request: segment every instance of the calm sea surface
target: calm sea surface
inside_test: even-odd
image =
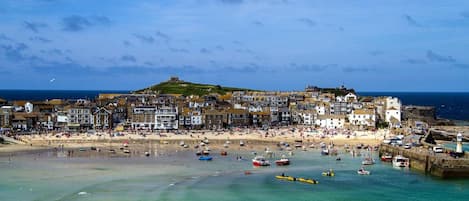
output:
[[[335,157],[321,156],[318,150],[305,152],[299,150],[292,158],[292,165],[288,167],[277,167],[253,168],[250,161],[237,161],[233,153],[226,157],[216,155],[211,162],[199,162],[191,151],[181,151],[165,157],[147,158],[142,156],[127,158],[57,158],[53,152],[38,155],[16,156],[9,161],[8,157],[0,157],[0,201],[56,200],[71,201],[75,200],[98,201],[141,200],[139,201],[153,200],[180,201],[184,200],[201,201],[244,201],[248,200],[261,201],[270,200],[274,201],[297,200],[301,201],[322,200],[364,201],[389,200],[435,201],[448,200],[466,200],[469,196],[469,180],[442,180],[411,170],[394,169],[390,164],[378,163],[367,168],[372,174],[365,176],[358,175],[356,171],[361,165],[361,158],[352,158],[350,154],[340,154],[342,161],[336,161]],[[278,180],[273,177],[282,173],[297,177],[307,177],[319,180],[319,184],[314,185]],[[336,177],[321,177],[321,172],[330,168],[335,169]],[[250,153],[244,151],[243,156],[249,159],[253,157]],[[251,175],[243,175],[245,170],[253,171]]]

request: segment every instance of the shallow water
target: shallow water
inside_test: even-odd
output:
[[[193,152],[185,151],[162,157],[102,158],[58,158],[53,154],[15,156],[10,162],[7,156],[0,158],[0,201],[13,200],[131,200],[254,200],[391,200],[466,200],[469,195],[469,180],[441,180],[415,171],[395,169],[389,164],[379,163],[367,167],[373,175],[363,176],[357,175],[356,171],[361,165],[361,158],[353,158],[348,154],[341,154],[342,161],[336,161],[335,157],[321,156],[318,151],[298,152],[291,158],[293,164],[288,167],[278,167],[252,168],[250,160],[242,161],[235,160],[236,155],[232,154],[227,157],[215,155],[212,162],[198,161]],[[314,185],[278,180],[273,177],[283,172],[291,176],[312,178],[319,180],[320,184]],[[336,173],[336,177],[322,177],[321,172],[332,167]],[[252,154],[248,152],[240,154],[245,158],[252,158]],[[244,170],[250,170],[254,174],[244,175]]]

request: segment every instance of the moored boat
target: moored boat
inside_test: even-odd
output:
[[[199,160],[204,161],[211,161],[213,158],[210,156],[201,156],[200,155]]]
[[[329,149],[322,149],[321,154],[322,155],[329,155]]]
[[[407,168],[410,166],[409,158],[403,157],[402,155],[398,155],[393,158],[392,163],[394,167]]]
[[[220,155],[225,156],[227,156],[227,151],[221,151]]]
[[[393,158],[391,154],[387,153],[381,156],[381,161],[386,162],[392,162],[392,160]]]
[[[360,175],[370,175],[371,174],[370,171],[365,170],[364,168],[361,168],[356,172]]]
[[[279,166],[283,166],[290,165],[290,160],[284,156],[282,156],[282,158],[278,160],[275,161],[276,165]]]
[[[202,152],[200,151],[196,151],[196,156],[198,156],[202,155]]]
[[[329,177],[335,176],[335,172],[331,169],[328,171],[326,171],[322,172],[322,175],[325,176],[331,176]]]
[[[373,159],[370,157],[366,157],[368,158],[364,158],[363,162],[362,160],[362,165],[373,165],[375,163]]]
[[[264,160],[266,159],[262,156],[257,156],[253,159],[252,160],[252,164],[255,166],[270,166],[270,162],[268,160]]]

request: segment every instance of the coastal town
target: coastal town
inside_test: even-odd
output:
[[[208,93],[204,95],[163,94],[153,92],[124,94],[101,94],[95,99],[78,99],[70,100],[54,99],[39,101],[18,100],[8,101],[0,99],[0,132],[4,134],[22,133],[67,132],[84,132],[107,131],[112,133],[123,131],[168,131],[191,130],[212,130],[242,128],[250,128],[265,129],[298,125],[313,128],[365,130],[371,131],[380,128],[398,129],[405,128],[410,128],[417,131],[442,122],[436,119],[434,107],[418,106],[404,106],[397,97],[359,97],[353,89],[348,89],[343,86],[335,88],[325,89],[313,86],[307,86],[304,91],[234,91],[223,94],[215,93]],[[178,77],[171,77],[167,82],[176,84],[182,82]]]

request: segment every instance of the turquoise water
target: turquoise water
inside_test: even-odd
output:
[[[288,167],[277,167],[253,168],[249,160],[243,161],[234,160],[236,156],[232,154],[227,157],[215,156],[213,162],[199,162],[192,152],[179,152],[169,156],[153,158],[136,157],[132,158],[57,158],[52,154],[14,157],[10,163],[7,157],[0,158],[0,201],[14,200],[90,200],[196,200],[225,200],[229,201],[242,200],[348,200],[467,200],[469,193],[469,180],[441,180],[415,171],[395,169],[389,164],[378,163],[367,167],[373,174],[366,176],[357,175],[356,170],[360,167],[361,158],[353,158],[348,154],[341,155],[342,161],[336,161],[334,157],[321,156],[317,150],[308,152],[297,152],[291,159],[293,164]],[[319,180],[320,184],[314,185],[277,180],[273,177],[283,172],[294,177],[307,177]],[[321,172],[332,167],[336,173],[336,177],[322,177]],[[244,158],[252,158],[251,153],[243,153]],[[245,170],[253,171],[251,175],[244,175]]]

